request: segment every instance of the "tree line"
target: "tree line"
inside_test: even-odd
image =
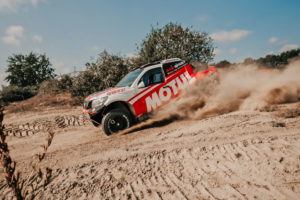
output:
[[[280,53],[279,55],[270,54],[263,57],[257,58],[259,59],[254,59],[250,57],[244,59],[244,60],[241,64],[249,65],[250,64],[254,64],[264,68],[271,68],[269,69],[276,68],[282,68],[288,64],[292,59],[300,58],[300,48],[296,49],[295,49]],[[227,67],[238,63],[230,63],[230,62],[226,60],[222,60],[217,63],[211,65],[214,65],[221,68],[223,67]]]

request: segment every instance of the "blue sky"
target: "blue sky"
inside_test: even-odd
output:
[[[31,52],[44,53],[49,57],[57,74],[72,72],[75,66],[77,70],[84,69],[84,64],[97,56],[97,54],[106,49],[108,52],[128,56],[133,55],[137,53],[136,47],[145,37],[150,30],[152,25],[156,26],[157,22],[161,26],[171,22],[179,23],[183,26],[192,26],[192,30],[204,31],[214,38],[214,44],[217,48],[215,52],[217,54],[214,61],[219,61],[225,59],[236,63],[247,57],[257,58],[272,53],[276,54],[286,50],[300,47],[300,11],[300,1],[296,0],[190,0],[183,1],[179,0],[66,0],[0,0],[0,84],[5,84],[4,80],[8,56],[19,53],[27,54]]]

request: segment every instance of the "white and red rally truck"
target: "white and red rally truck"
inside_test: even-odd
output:
[[[208,75],[214,74],[217,70],[213,67],[209,67],[208,70],[195,73],[191,65],[178,58],[172,58],[149,64],[144,65],[126,75],[115,87],[104,91],[97,92],[88,96],[84,101],[83,110],[85,114],[89,117],[94,125],[97,126],[101,124],[106,135],[110,135],[130,127],[135,123],[142,120],[146,114],[162,106],[170,101],[170,100],[179,96],[182,90],[194,84],[195,82],[204,78]]]

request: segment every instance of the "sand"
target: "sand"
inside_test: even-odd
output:
[[[176,121],[165,126],[148,128],[125,135],[114,135],[110,137],[105,136],[101,129],[93,127],[89,122],[70,123],[64,128],[56,128],[54,138],[45,158],[40,164],[41,168],[52,168],[52,174],[50,181],[45,187],[38,188],[34,193],[34,199],[300,199],[300,103],[278,105],[272,110],[250,111],[237,111],[201,119],[193,119]],[[7,140],[13,159],[17,162],[18,170],[22,172],[22,178],[27,179],[32,170],[30,166],[36,159],[35,154],[42,151],[40,145],[45,144],[47,133],[38,132],[22,136],[10,134]],[[21,121],[20,114],[13,114],[7,115],[4,122],[8,124],[21,124],[34,122],[37,118],[52,121],[57,114],[64,112],[66,117],[80,116],[80,108],[60,111],[50,111],[46,113],[24,113]],[[4,184],[3,171],[0,167],[0,199],[9,199],[13,197],[10,189]]]
[[[288,199],[300,199],[300,60],[291,62],[283,71],[274,70],[266,73],[256,66],[240,66],[220,72],[221,79],[217,81],[208,79],[198,83],[179,98],[153,114],[153,118],[118,134],[107,137],[100,128],[96,128],[84,118],[79,107],[71,109],[50,109],[39,112],[14,113],[5,115],[4,123],[8,134],[7,141],[12,157],[17,163],[17,170],[22,173],[22,180],[26,180],[24,191],[28,191],[27,199],[177,199]],[[38,161],[35,155],[43,152],[42,145],[46,145],[49,127],[56,133],[43,161],[37,165],[36,169],[53,171],[45,183],[32,168]],[[14,199],[11,190],[5,185],[3,169],[0,167],[0,199]]]

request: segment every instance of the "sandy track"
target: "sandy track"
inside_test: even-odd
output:
[[[72,127],[58,131],[49,150],[46,159],[41,165],[51,167],[53,171],[51,182],[46,186],[45,191],[41,189],[36,192],[36,199],[196,199],[299,199],[300,195],[300,117],[288,118],[275,117],[273,113],[267,112],[239,111],[202,120],[176,122],[163,127],[148,129],[122,136],[105,137],[99,130],[90,126]],[[39,151],[39,145],[43,143],[46,135],[38,134],[36,135],[22,138],[10,137],[8,141],[12,150],[12,155],[19,163],[19,168],[26,172],[34,154]],[[10,196],[10,192],[1,182],[0,192],[2,197],[6,198]]]

